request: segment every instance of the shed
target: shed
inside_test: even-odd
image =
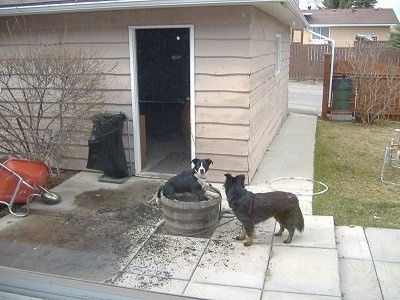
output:
[[[123,135],[126,142],[128,132],[132,132],[133,165],[134,175],[157,176],[176,173],[189,167],[191,159],[195,157],[208,158],[213,160],[210,176],[211,181],[221,182],[226,172],[245,174],[247,179],[251,180],[265,152],[288,115],[289,52],[291,28],[305,28],[307,23],[295,0],[266,1],[232,0],[199,1],[169,0],[160,1],[152,0],[64,0],[29,0],[13,1],[1,1],[0,8],[0,29],[5,30],[5,23],[20,18],[32,34],[56,36],[58,43],[94,47],[103,55],[99,58],[118,65],[114,71],[112,85],[105,87],[107,98],[105,110],[123,112],[128,115],[130,130]],[[81,170],[85,168],[88,154],[87,143],[83,142],[65,154],[64,168]],[[0,37],[0,47],[10,47],[8,40]]]

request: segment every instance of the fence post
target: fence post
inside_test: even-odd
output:
[[[327,120],[327,116],[328,112],[330,83],[331,60],[332,54],[328,53],[324,54],[324,62],[323,83],[323,87],[322,104],[322,108],[321,117],[323,120]]]

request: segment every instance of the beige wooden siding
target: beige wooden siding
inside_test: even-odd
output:
[[[331,30],[331,36],[336,42],[336,47],[346,47],[353,46],[355,38],[357,34],[362,34],[374,36],[378,37],[378,41],[388,41],[390,37],[389,27],[332,27]]]
[[[250,47],[249,42],[250,26],[248,17],[245,23],[240,19],[230,24],[200,24],[195,27],[195,79],[196,101],[196,152],[199,157],[210,157],[214,162],[210,176],[210,180],[223,182],[225,172],[235,172],[248,174],[248,156],[249,100]],[[249,9],[247,6],[245,15],[249,16]]]
[[[269,145],[286,118],[287,112],[288,94],[287,90],[290,32],[288,28],[276,20],[260,10],[253,9],[251,29],[251,67],[250,84],[251,88],[250,97],[250,125],[249,132],[250,136],[249,143],[249,180],[253,177],[256,170]],[[281,35],[282,47],[282,55],[281,69],[280,73],[275,76],[275,40],[276,34]]]
[[[390,38],[389,26],[385,27],[363,26],[358,27],[356,26],[347,26],[345,27],[330,27],[330,38],[334,39],[337,47],[352,47],[354,44],[355,38],[357,34],[364,34],[378,37],[378,41],[388,41]],[[312,34],[304,30],[304,44],[312,44],[316,42],[312,40]]]

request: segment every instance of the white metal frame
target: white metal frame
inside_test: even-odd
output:
[[[142,173],[140,139],[139,116],[138,92],[137,67],[136,29],[152,29],[185,28],[189,28],[190,42],[189,40],[190,46],[190,117],[191,139],[191,158],[195,158],[195,103],[194,70],[194,25],[156,25],[154,26],[129,26],[129,41],[130,63],[131,85],[132,112],[133,126],[133,143],[134,149],[135,171],[135,175]]]

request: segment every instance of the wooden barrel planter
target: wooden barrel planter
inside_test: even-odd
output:
[[[165,221],[165,229],[172,234],[187,236],[193,236],[210,233],[216,228],[219,219],[222,197],[218,190],[213,187],[214,191],[207,191],[207,196],[209,200],[198,202],[184,202],[176,200],[172,200],[167,198],[162,195],[160,200]]]

